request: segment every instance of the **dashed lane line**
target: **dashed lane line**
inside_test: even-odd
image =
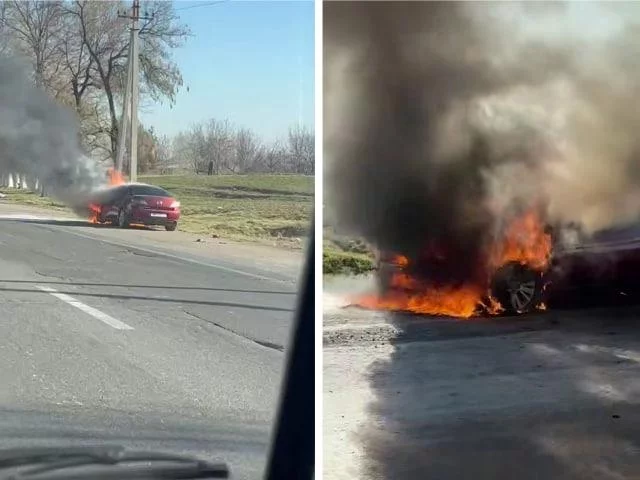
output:
[[[99,320],[115,329],[122,330],[133,330],[133,327],[117,319],[116,319],[101,311],[83,303],[71,296],[59,292],[55,289],[47,286],[37,285],[36,287],[40,290],[49,294]]]

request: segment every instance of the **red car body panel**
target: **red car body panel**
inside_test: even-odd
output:
[[[174,206],[177,201],[174,197],[142,196],[135,196],[132,199],[129,211],[129,223],[149,225],[163,225],[169,222],[177,222],[180,217],[180,206]],[[102,206],[102,217],[105,221],[111,218],[117,218],[120,206],[112,204]]]
[[[572,247],[558,247],[554,253],[549,270],[545,274],[545,279],[549,282],[551,295],[568,289],[572,290],[590,286],[604,288],[634,288],[640,286],[640,225],[632,225],[598,232],[591,237],[583,240]]]

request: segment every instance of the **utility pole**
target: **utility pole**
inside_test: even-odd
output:
[[[115,170],[122,173],[125,147],[126,135],[131,106],[131,87],[133,82],[132,71],[131,53],[133,41],[131,39],[130,41],[127,65],[127,82],[125,88],[124,102],[122,108],[122,112],[117,149],[116,163]],[[129,38],[133,39],[133,29]]]
[[[130,32],[130,47],[127,72],[127,87],[125,91],[125,103],[123,107],[122,123],[119,141],[116,168],[121,171],[124,151],[127,111],[130,111],[130,173],[129,178],[131,182],[137,181],[137,157],[138,113],[139,79],[139,49],[138,45],[139,39],[139,19],[151,19],[147,16],[140,17],[140,4],[139,0],[133,0],[132,10],[131,15],[117,15],[121,18],[126,18],[132,20],[132,24]]]
[[[139,0],[133,0],[133,19],[131,44],[132,64],[132,78],[131,101],[131,132],[130,147],[131,151],[130,166],[130,181],[133,182],[137,181],[137,156],[138,116],[138,102],[139,84],[138,61],[139,19]]]

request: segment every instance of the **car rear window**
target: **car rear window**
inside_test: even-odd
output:
[[[133,186],[132,191],[133,195],[153,196],[170,197],[172,195],[160,187],[150,186]]]

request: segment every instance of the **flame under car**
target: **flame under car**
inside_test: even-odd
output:
[[[544,269],[535,269],[523,262],[509,261],[494,270],[489,280],[486,297],[479,302],[478,314],[496,314],[495,301],[500,304],[500,311],[505,314],[521,314],[533,311],[573,293],[639,291],[638,273],[640,269],[640,223],[622,227],[600,231],[587,237],[576,230],[572,243],[562,242],[556,239],[549,265]],[[378,253],[378,271],[381,287],[387,295],[395,288],[414,288],[391,281],[398,273],[402,273],[408,278],[418,279],[418,285],[425,269],[419,260],[397,261],[398,256],[384,253]],[[404,292],[415,296],[415,292]]]
[[[94,214],[93,219],[98,223],[110,223],[125,229],[132,224],[138,224],[150,226],[164,226],[167,231],[172,231],[176,230],[180,216],[180,203],[167,191],[159,187],[146,184],[123,184],[103,189],[94,193],[91,199],[89,208]]]

